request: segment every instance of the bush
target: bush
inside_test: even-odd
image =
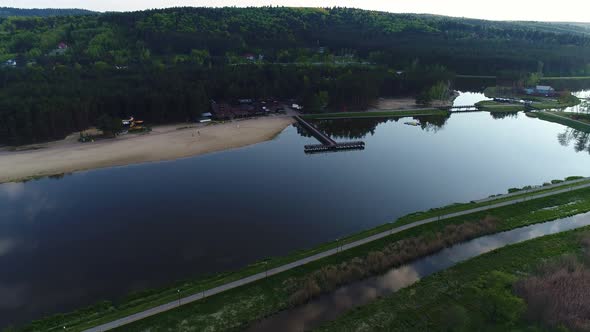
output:
[[[460,305],[455,304],[446,309],[443,313],[442,324],[441,329],[444,331],[469,331],[470,319],[468,311],[464,307]]]
[[[567,256],[545,264],[540,267],[535,275],[519,281],[514,288],[516,293],[527,301],[528,306],[526,317],[533,322],[541,322],[552,328],[558,328],[564,326],[571,330],[578,331],[590,331],[590,268],[574,256]],[[586,236],[580,241],[585,248],[585,254],[587,262],[590,250],[590,236]]]

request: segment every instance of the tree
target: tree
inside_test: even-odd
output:
[[[526,305],[523,299],[513,294],[512,290],[512,286],[516,279],[513,275],[498,271],[494,271],[479,280],[479,287],[476,291],[479,298],[481,312],[489,323],[500,326],[511,326],[519,319],[526,309]]]
[[[428,104],[435,100],[443,101],[448,99],[450,95],[449,83],[442,82],[438,82],[438,83],[426,89],[419,94],[416,99],[417,103],[422,104]]]
[[[329,100],[329,95],[327,91],[320,91],[316,93],[310,93],[304,101],[304,107],[307,112],[315,113],[319,113],[325,110],[328,104]]]
[[[190,58],[191,62],[197,65],[202,66],[209,60],[210,55],[208,50],[204,50],[192,49],[191,51]]]
[[[107,114],[104,114],[97,119],[97,128],[101,130],[105,136],[113,137],[117,134],[122,130],[122,123],[121,119],[115,118]]]
[[[537,72],[538,73],[531,73],[526,80],[525,83],[526,86],[534,86],[538,85],[541,79],[541,74]]]
[[[469,331],[470,318],[467,310],[463,306],[455,304],[445,310],[443,314],[442,321],[442,330],[452,332],[456,332]]]

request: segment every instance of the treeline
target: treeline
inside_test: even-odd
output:
[[[39,17],[58,16],[81,15],[86,15],[95,14],[97,13],[88,10],[78,9],[56,9],[52,8],[42,9],[26,9],[6,7],[0,7],[0,17],[20,16],[23,17]]]
[[[197,120],[202,113],[210,110],[210,100],[233,100],[241,98],[278,98],[282,100],[293,99],[302,102],[307,111],[314,112],[364,109],[380,95],[405,95],[418,93],[423,86],[430,86],[443,79],[451,77],[450,73],[439,67],[434,68],[418,67],[403,74],[399,74],[379,68],[363,67],[252,65],[228,66],[207,68],[183,65],[173,67],[118,70],[110,67],[77,68],[61,65],[49,70],[43,70],[35,67],[16,70],[6,69],[0,70],[0,144],[17,145],[63,138],[73,132],[82,130],[97,124],[98,118],[105,114],[119,119],[133,115],[152,124]],[[318,96],[325,98],[323,106],[317,104]]]
[[[54,62],[87,65],[100,61],[112,64],[129,66],[150,63],[169,65],[190,61],[206,65],[221,65],[238,61],[246,54],[252,54],[259,60],[267,63],[320,62],[353,59],[357,61],[386,65],[399,68],[407,66],[417,58],[426,64],[441,64],[456,72],[472,74],[494,74],[499,69],[536,71],[540,62],[544,64],[545,75],[573,75],[590,74],[590,35],[586,27],[570,24],[494,22],[427,15],[398,14],[342,8],[295,8],[263,7],[259,8],[176,8],[125,13],[108,13],[99,15],[38,18],[13,17],[0,19],[0,59],[19,58],[23,64],[32,61],[45,64]],[[69,45],[68,52],[62,56],[49,55],[60,41]]]
[[[451,72],[495,75],[499,72],[524,73],[535,72],[547,75],[590,75],[590,39],[587,28],[575,25],[495,22],[424,15],[397,14],[341,8],[176,8],[125,13],[39,17],[0,17],[0,144],[21,144],[62,138],[70,133],[95,125],[99,116],[123,117],[134,115],[153,124],[194,119],[209,108],[210,99],[274,97],[284,99],[295,99],[311,112],[360,110],[380,95],[420,95],[424,100],[443,95],[453,78]]]

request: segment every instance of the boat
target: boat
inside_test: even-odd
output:
[[[421,124],[417,121],[409,121],[411,122],[406,122],[403,124],[414,126],[418,126]]]

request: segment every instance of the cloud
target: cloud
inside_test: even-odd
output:
[[[6,239],[0,239],[0,257],[6,255],[16,247],[17,243],[15,240],[4,238]]]
[[[5,196],[10,199],[14,200],[19,198],[24,194],[25,190],[25,184],[23,183],[8,183],[0,185],[0,194],[2,194],[2,196]]]

